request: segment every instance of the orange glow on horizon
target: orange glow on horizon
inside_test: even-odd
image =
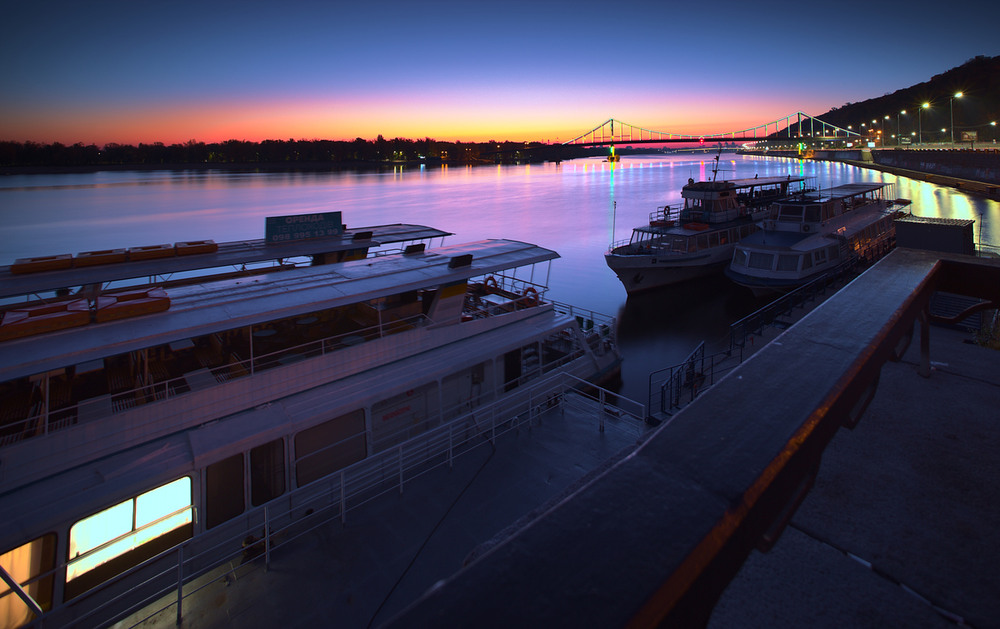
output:
[[[537,103],[500,103],[500,107],[470,100],[456,105],[411,98],[404,107],[383,98],[362,99],[275,101],[205,103],[193,108],[190,104],[168,103],[153,106],[112,108],[80,107],[67,111],[48,109],[25,112],[0,112],[0,140],[72,144],[132,144],[147,143],[182,144],[189,141],[210,143],[237,140],[257,142],[270,139],[343,140],[386,138],[431,139],[450,142],[520,141],[554,143],[565,142],[590,131],[610,117],[603,104],[585,103],[570,116],[565,115],[566,107],[557,104],[552,110],[536,109]],[[788,114],[787,107],[774,103],[758,103],[751,109],[706,111],[695,104],[669,109],[645,106],[610,115],[622,122],[660,132],[696,135],[740,131]]]

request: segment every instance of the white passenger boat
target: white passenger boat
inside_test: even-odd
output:
[[[722,271],[731,258],[735,243],[758,230],[756,222],[765,216],[767,205],[776,200],[805,190],[806,177],[783,176],[715,181],[690,181],[682,189],[683,206],[662,206],[650,214],[648,223],[634,228],[630,240],[613,243],[605,255],[606,262],[630,294],[684,281]]]
[[[53,626],[100,624],[121,617],[134,604],[247,551],[274,522],[286,528],[320,510],[341,509],[396,476],[387,459],[403,464],[407,445],[435,435],[418,449],[428,456],[450,456],[463,439],[478,438],[556,376],[583,383],[614,375],[621,360],[614,342],[614,320],[547,300],[541,273],[558,254],[542,247],[505,239],[429,248],[421,241],[398,252],[360,257],[376,241],[435,238],[446,233],[417,226],[389,226],[282,244],[201,242],[198,254],[164,246],[154,259],[101,252],[102,262],[78,254],[67,267],[59,255],[23,261],[0,270],[0,293],[8,297],[63,287],[55,298],[23,300],[3,308],[0,347],[0,501],[5,515],[0,522],[0,607],[6,628],[36,621]],[[224,264],[236,266],[223,274],[162,280],[165,274],[182,266],[187,273]],[[243,269],[243,259],[280,262],[255,271]],[[111,279],[134,283],[118,291],[105,288]],[[369,463],[362,480],[344,473]],[[289,265],[290,258],[308,255],[313,264]],[[143,276],[154,284],[133,284]]]
[[[725,274],[735,282],[751,289],[757,295],[788,291],[805,284],[822,275],[859,262],[877,260],[895,246],[895,219],[905,214],[899,208],[909,204],[908,200],[892,198],[894,185],[881,183],[856,183],[842,185],[800,197],[781,200],[772,205],[762,230],[748,237],[738,244]]]

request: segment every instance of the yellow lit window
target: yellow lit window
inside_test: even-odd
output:
[[[191,478],[183,477],[79,521],[71,527],[69,541],[70,560],[67,567],[67,582],[103,564],[167,533],[192,522],[192,499]]]
[[[44,610],[51,609],[53,577],[51,573],[46,576],[41,576],[55,567],[55,534],[47,534],[0,555],[0,565],[7,573],[11,577],[22,586],[28,595]],[[0,580],[0,629],[12,629],[23,625],[34,619],[34,615],[26,604],[4,583]]]

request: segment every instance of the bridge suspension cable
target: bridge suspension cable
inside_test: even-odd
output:
[[[800,111],[753,127],[719,133],[694,134],[652,130],[627,123],[611,118],[578,137],[562,143],[566,145],[579,144],[595,145],[628,143],[645,143],[714,140],[732,140],[759,141],[784,137],[810,137],[831,139],[857,137],[859,133],[849,129],[845,129]]]

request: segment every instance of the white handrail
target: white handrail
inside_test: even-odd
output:
[[[484,443],[476,438],[488,434],[492,443],[498,436],[532,422],[539,415],[564,405],[571,389],[585,387],[594,393],[578,391],[574,393],[598,402],[598,429],[604,432],[607,411],[613,409],[616,417],[629,419],[640,427],[645,417],[645,406],[567,373],[561,372],[534,381],[507,397],[479,407],[445,424],[278,497],[270,502],[247,510],[242,515],[160,554],[120,574],[69,603],[42,616],[41,621],[53,620],[66,626],[105,624],[126,613],[140,609],[176,589],[176,599],[166,607],[151,611],[151,616],[176,603],[178,622],[181,618],[182,601],[199,590],[183,592],[184,584],[219,567],[240,552],[252,554],[258,545],[263,544],[265,559],[269,562],[271,549],[279,543],[285,544],[334,519],[346,520],[346,513],[397,487],[402,493],[404,484],[439,466],[452,463],[454,456],[471,451]],[[60,618],[59,614],[80,605],[91,595],[124,583],[141,574],[141,583],[113,596],[105,602],[70,618]],[[150,595],[139,595],[138,589],[165,577],[173,584],[165,591],[161,589]],[[64,563],[48,574],[59,574],[65,567]],[[102,611],[108,611],[107,618],[95,618]]]

